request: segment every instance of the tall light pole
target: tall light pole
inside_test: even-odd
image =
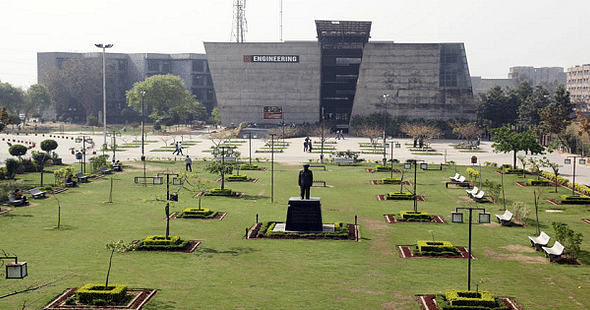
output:
[[[141,96],[141,145],[141,152],[142,150],[141,160],[143,163],[143,168],[144,186],[146,186],[146,181],[145,183],[146,177],[146,162],[144,144],[144,100],[146,93],[146,91],[142,91],[140,92]]]
[[[418,161],[422,161],[423,162],[425,160],[421,160],[415,159],[416,160],[406,162],[404,165],[404,168],[407,169],[411,169],[412,163],[414,166],[414,191],[414,211],[416,214],[417,210],[417,191],[416,187],[417,181],[417,169]]]
[[[383,117],[383,166],[385,166],[387,162],[386,153],[386,140],[387,120],[387,99],[391,96],[388,94],[384,94],[382,95],[383,99],[384,114]]]
[[[102,48],[103,52],[102,62],[103,68],[103,117],[104,135],[104,139],[103,148],[106,148],[107,144],[106,112],[106,60],[105,62],[106,54],[106,48],[110,48],[114,45],[112,44],[96,44],[94,45],[98,48]]]
[[[576,165],[576,160],[579,160],[579,164],[585,164],[586,162],[586,160],[580,156],[576,155],[571,155],[564,159],[564,164],[570,164],[572,161],[573,158],[573,174],[572,191],[572,195],[575,195],[575,181],[576,171],[575,173]]]
[[[275,134],[270,134],[271,138],[271,203],[274,202],[274,137],[277,135]]]

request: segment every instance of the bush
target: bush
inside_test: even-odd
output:
[[[16,175],[19,165],[20,165],[18,161],[12,158],[9,158],[5,160],[7,174],[6,177],[8,179],[12,179]]]
[[[257,236],[261,238],[268,237],[278,237],[301,238],[317,238],[340,239],[348,239],[348,224],[340,222],[333,223],[335,227],[334,232],[312,233],[287,233],[283,231],[273,231],[274,227],[275,227],[277,222],[266,222],[261,228]]]
[[[251,179],[245,175],[227,175],[226,178],[227,181],[248,181]]]
[[[207,208],[200,209],[196,208],[185,208],[184,210],[177,215],[177,217],[182,218],[214,218],[217,214],[218,212],[212,210]]]
[[[590,197],[581,195],[561,195],[561,203],[568,204],[586,204],[590,203]]]
[[[16,145],[12,145],[9,149],[9,152],[12,156],[16,156],[20,158],[22,156],[26,154],[27,150],[28,150],[26,146],[18,144],[14,144]]]
[[[473,291],[451,290],[445,290],[445,297],[448,302],[449,301],[452,306],[467,306],[471,307],[473,306],[480,307],[493,308],[497,305],[495,300],[488,291],[479,291],[477,292]]]
[[[417,251],[420,255],[431,256],[451,255],[452,256],[459,254],[459,251],[453,246],[451,242],[447,241],[439,241],[417,240]]]
[[[80,303],[87,304],[96,304],[96,300],[102,300],[107,303],[117,303],[121,301],[125,298],[127,290],[127,286],[118,284],[113,285],[109,285],[105,291],[104,289],[104,285],[96,284],[87,284],[76,290],[76,295]]]
[[[178,236],[169,236],[169,239],[165,239],[165,235],[153,235],[147,237],[136,245],[138,250],[157,251],[174,251],[181,250],[186,248],[189,242],[188,240],[183,240]]]
[[[22,168],[23,172],[37,172],[37,166],[32,160],[28,159],[23,159],[20,164],[20,165]]]
[[[254,164],[241,164],[240,167],[241,170],[258,170],[260,169],[258,165]]]
[[[526,184],[532,186],[550,186],[551,184],[551,182],[547,180],[541,180],[531,179],[527,179],[527,180]]]
[[[395,200],[409,200],[414,198],[414,194],[409,192],[390,192],[386,194],[386,199]]]
[[[401,182],[401,178],[382,178],[382,183],[385,184],[400,184]]]
[[[400,214],[401,220],[406,221],[431,221],[432,217],[426,212],[418,211],[419,212],[409,211],[400,211]]]
[[[523,174],[523,171],[525,170],[518,168],[517,169],[511,168],[506,168],[505,170],[504,168],[504,173],[507,174]]]
[[[19,189],[23,189],[25,188],[24,181],[22,180],[8,180],[10,181],[5,181],[0,183],[0,201],[4,201],[8,200],[8,196],[11,195],[14,190]]]
[[[103,154],[90,158],[89,160],[91,164],[92,171],[94,172],[98,171],[101,167],[106,167],[107,165],[107,160],[109,157],[109,155],[107,154]]]
[[[97,126],[99,125],[98,118],[95,116],[94,116],[90,115],[92,116],[87,116],[86,121],[86,125],[89,126]]]
[[[570,229],[567,224],[558,222],[552,222],[552,226],[556,234],[556,240],[560,242],[564,247],[566,252],[570,255],[575,259],[580,249],[581,244],[583,240],[583,235]]]
[[[215,189],[210,189],[209,191],[205,193],[205,195],[210,196],[234,196],[236,193],[230,189],[226,189],[228,188],[221,190],[223,189],[213,188]]]
[[[375,171],[380,172],[387,172],[391,170],[391,166],[385,165],[386,166],[382,165],[376,165],[375,167]]]

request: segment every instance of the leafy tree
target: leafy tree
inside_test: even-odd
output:
[[[156,75],[148,78],[144,81],[135,84],[133,88],[127,92],[127,98],[129,102],[129,106],[141,113],[142,103],[142,99],[147,115],[149,112],[149,117],[154,120],[159,120],[168,118],[177,121],[181,119],[180,114],[186,120],[193,120],[191,119],[204,120],[207,118],[205,107],[196,101],[194,96],[187,91],[184,83],[180,77],[169,74],[167,75]],[[142,96],[143,91],[145,95]]]
[[[40,145],[41,149],[49,154],[50,154],[50,152],[56,149],[57,149],[58,145],[57,141],[56,141],[52,139],[47,139],[43,141],[42,141]]]
[[[442,133],[440,129],[439,129],[433,125],[422,123],[404,123],[401,127],[401,131],[405,133],[411,137],[415,140],[419,140],[419,141],[428,143],[429,140],[440,137]]]
[[[211,161],[205,168],[205,170],[213,174],[215,174],[219,175],[223,178],[224,176],[232,173],[234,169],[234,165],[232,163],[217,161]],[[224,182],[222,182],[221,190],[222,189],[223,191],[224,187]]]
[[[19,159],[20,160],[22,156],[26,154],[28,149],[27,148],[26,146],[18,144],[14,144],[16,145],[12,145],[9,149],[9,153],[13,156],[17,156]]]
[[[553,170],[554,176],[555,193],[557,193],[558,187],[558,181],[557,179],[559,175],[559,168],[561,167],[559,164],[551,162],[545,157],[542,160],[544,166],[549,167]]]
[[[24,103],[24,92],[20,89],[15,87],[8,83],[0,83],[0,103],[8,109],[13,114],[18,116],[18,112],[19,113]]]
[[[104,289],[107,290],[108,288],[109,277],[112,264],[112,259],[115,251],[119,252],[123,252],[127,250],[132,246],[126,243],[125,244],[122,240],[118,240],[120,241],[114,242],[112,241],[106,244],[105,248],[108,250],[111,250],[111,252],[109,260],[109,265],[106,278],[105,287]]]
[[[552,222],[552,226],[556,234],[556,240],[560,242],[564,247],[567,253],[571,258],[575,259],[580,249],[581,244],[583,240],[583,235],[570,229],[567,224],[558,222]]]
[[[211,115],[207,122],[214,125],[218,125],[221,123],[220,112],[218,107],[216,107],[211,111]]]
[[[53,103],[49,91],[45,85],[39,84],[34,84],[27,90],[25,99],[25,103],[21,112],[25,113],[27,119],[31,116],[38,116],[42,115],[42,111],[47,109],[51,107]]]
[[[12,158],[8,158],[5,162],[7,174],[7,178],[10,179],[11,179],[16,175],[18,167],[19,167],[20,163],[16,160]]]
[[[536,134],[531,130],[523,132],[516,132],[505,126],[500,128],[492,129],[493,138],[492,139],[493,142],[492,147],[497,154],[499,152],[504,153],[513,152],[513,167],[516,167],[517,152],[524,151],[527,155],[530,151],[531,154],[541,154],[545,148],[538,143]]]
[[[539,113],[549,105],[549,94],[546,89],[539,85],[536,88],[532,95],[527,98],[518,108],[518,124],[524,128],[533,129],[540,125],[542,119]]]
[[[2,108],[0,108],[0,132],[9,124],[11,123],[11,120],[7,109],[6,106],[2,106]]]
[[[107,154],[103,154],[101,155],[95,156],[89,159],[91,166],[93,172],[97,171],[102,167],[106,167],[107,165],[107,160],[109,157],[109,155]]]
[[[480,95],[476,102],[477,119],[480,124],[484,124],[491,128],[496,128],[506,124],[506,119],[507,113],[505,113],[505,109],[508,103],[508,98],[500,86],[496,85],[489,90],[480,94]]]
[[[450,122],[450,124],[453,129],[453,133],[457,134],[458,138],[463,140],[467,140],[470,145],[473,145],[473,141],[480,137],[483,133],[483,130],[480,129],[475,122],[462,123],[457,121]]]

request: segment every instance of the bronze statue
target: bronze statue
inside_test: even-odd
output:
[[[309,164],[305,164],[303,165],[304,169],[300,171],[298,180],[298,184],[300,187],[300,193],[301,199],[310,199],[310,189],[313,183],[313,174],[311,170],[309,170],[310,165]]]

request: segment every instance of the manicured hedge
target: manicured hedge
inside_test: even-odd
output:
[[[401,178],[382,178],[382,183],[385,184],[400,184],[401,182]]]
[[[280,237],[299,238],[313,238],[344,239],[348,239],[348,224],[340,222],[333,223],[335,226],[334,232],[314,233],[298,234],[300,233],[289,233],[282,231],[272,231],[278,222],[271,221],[263,224],[258,234],[258,238],[276,238]],[[325,224],[331,224],[330,222]]]
[[[590,197],[581,195],[561,195],[561,203],[568,204],[585,204],[590,203]]]
[[[181,250],[186,248],[189,242],[188,240],[183,240],[178,236],[169,236],[169,239],[165,239],[165,235],[153,235],[148,237],[140,242],[136,246],[138,250],[157,251],[174,251]]]
[[[218,212],[212,210],[207,208],[197,209],[199,208],[186,208],[176,216],[179,218],[214,218],[217,214]]]
[[[375,171],[382,172],[387,171],[387,172],[391,170],[391,166],[387,165],[383,166],[385,165],[376,165],[375,167]]]
[[[76,290],[76,295],[79,302],[85,304],[92,304],[94,300],[100,299],[104,300],[108,303],[117,303],[121,301],[125,298],[127,290],[127,286],[118,284],[110,285],[104,291],[104,285],[96,284],[87,284]]]
[[[534,186],[550,186],[551,184],[551,182],[547,180],[541,180],[531,179],[527,179],[527,185]]]
[[[440,308],[444,310],[508,310],[509,308],[498,298],[494,298],[495,303],[495,307],[477,306],[455,306],[447,304],[447,301],[444,294],[436,294],[436,301]]]
[[[409,211],[400,211],[400,216],[402,221],[431,221],[432,217],[426,212],[418,211],[419,212]]]
[[[465,306],[474,307],[472,306],[481,307],[492,308],[497,306],[496,300],[492,297],[490,292],[486,291],[475,291],[453,290],[445,290],[445,299],[450,302],[451,306]]]
[[[210,196],[234,196],[235,194],[235,192],[230,189],[226,189],[228,188],[221,190],[223,189],[214,188],[205,193],[205,195]]]
[[[523,173],[523,169],[517,168],[516,169],[512,168],[506,168],[505,170],[504,168],[504,173],[509,174],[521,174]]]
[[[256,164],[241,164],[240,167],[241,170],[258,170],[260,169],[258,165]]]
[[[417,252],[421,255],[428,256],[436,256],[449,255],[453,256],[459,254],[459,251],[453,246],[451,242],[445,241],[436,241],[422,240],[418,240],[416,248]]]
[[[227,177],[226,175],[226,180],[229,181],[249,181],[250,178],[246,175],[228,175]]]
[[[409,200],[414,198],[414,194],[409,192],[390,192],[386,194],[386,199],[391,200]]]

